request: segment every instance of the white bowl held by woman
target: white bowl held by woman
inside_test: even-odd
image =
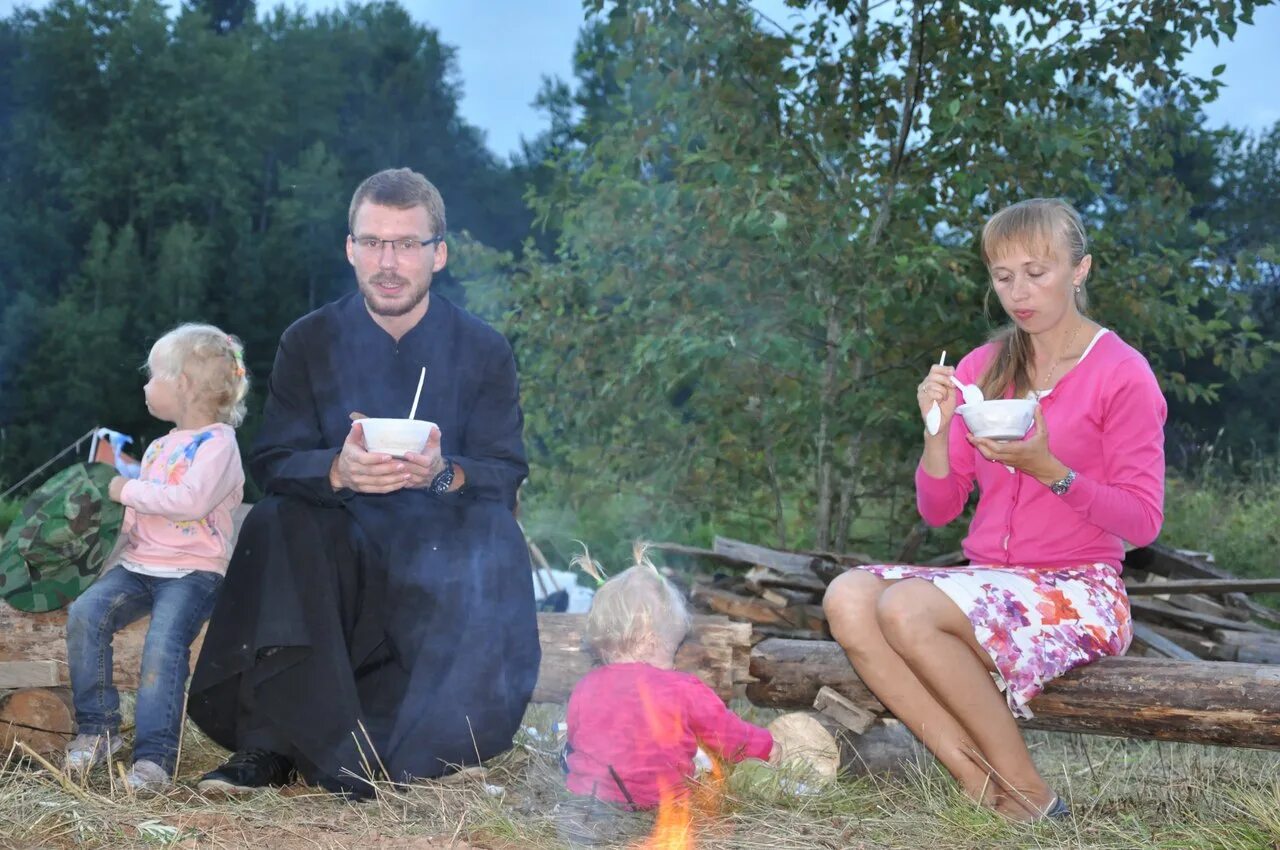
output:
[[[366,418],[358,420],[363,430],[367,451],[388,454],[394,457],[402,457],[407,453],[422,453],[436,425],[432,422],[414,419],[388,418]]]
[[[1034,420],[1035,401],[1027,399],[997,399],[984,401],[977,404],[963,404],[956,409],[974,436],[999,440],[1019,440],[1024,437]]]

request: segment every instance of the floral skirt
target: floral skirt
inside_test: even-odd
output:
[[[887,580],[917,578],[929,581],[951,598],[969,618],[979,643],[986,649],[998,672],[993,674],[1014,715],[1024,719],[1034,716],[1025,704],[1041,692],[1046,683],[1072,669],[1105,656],[1123,655],[1132,641],[1132,627],[1128,599],[1118,569],[1102,563],[1051,569],[1011,566],[925,567],[901,565],[873,565],[860,568]]]

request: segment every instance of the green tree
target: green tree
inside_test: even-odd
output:
[[[1247,367],[1255,332],[1231,323],[1230,266],[1215,265],[1212,246],[1166,243],[1159,234],[1191,228],[1190,198],[1176,181],[1151,179],[1166,164],[1135,91],[1179,98],[1193,108],[1216,86],[1176,70],[1191,41],[1247,22],[1250,3],[1158,7],[1140,28],[1136,9],[1105,10],[1065,0],[1035,6],[1003,3],[809,3],[812,20],[786,32],[761,23],[739,2],[656,0],[593,5],[607,12],[604,45],[587,85],[583,140],[556,153],[554,184],[533,200],[540,219],[563,228],[555,256],[474,259],[495,285],[490,296],[518,343],[531,399],[530,431],[541,462],[556,471],[532,495],[584,509],[621,491],[648,498],[638,527],[712,528],[826,549],[870,542],[882,549],[911,522],[906,502],[920,425],[910,405],[910,388],[943,348],[957,357],[1004,319],[983,307],[988,285],[975,252],[975,236],[985,217],[1014,199],[1059,194],[1078,204],[1095,227],[1097,315],[1149,354],[1174,398],[1213,396],[1178,369],[1182,351],[1211,352],[1235,374]],[[888,537],[866,538],[871,528],[888,528]]]
[[[342,252],[347,201],[358,180],[383,167],[408,165],[435,179],[446,195],[452,227],[500,248],[515,248],[529,229],[520,176],[484,149],[482,134],[459,117],[454,50],[395,3],[354,4],[315,15],[282,7],[255,19],[252,3],[193,2],[174,12],[157,0],[55,0],[37,9],[19,9],[0,23],[0,327],[16,332],[0,344],[0,451],[9,462],[0,478],[11,480],[98,422],[144,439],[165,430],[144,411],[137,370],[152,342],[176,321],[211,321],[244,338],[255,387],[250,412],[257,412],[279,333],[302,313],[352,288],[352,277]],[[440,285],[464,296],[456,282],[445,278]],[[250,438],[256,424],[251,418],[241,437]]]

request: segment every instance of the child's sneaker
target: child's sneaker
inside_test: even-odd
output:
[[[143,759],[135,761],[126,778],[127,784],[133,792],[147,791],[159,791],[171,784],[171,777],[161,766],[151,761]]]
[[[69,742],[66,749],[65,766],[74,771],[85,771],[91,768],[100,760],[119,751],[123,745],[123,740],[117,735],[79,734]]]

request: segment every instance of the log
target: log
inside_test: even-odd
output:
[[[759,592],[765,588],[812,595],[824,593],[826,585],[816,575],[799,573],[782,573],[767,567],[754,566],[744,576],[746,586],[754,592]]]
[[[1194,632],[1158,624],[1143,624],[1135,621],[1134,626],[1142,625],[1160,636],[1165,638],[1201,659],[1211,658],[1219,647],[1219,642],[1205,637],[1203,633],[1198,631]],[[1135,629],[1135,639],[1137,634]]]
[[[1037,729],[1280,750],[1280,666],[1145,658],[1106,658],[1054,680],[1029,706],[1037,717],[1023,725]],[[757,705],[782,708],[808,708],[822,686],[827,685],[867,710],[883,710],[859,679],[835,642],[806,642],[771,639],[759,643],[752,652],[751,674],[758,680],[747,687],[747,696]]]
[[[721,616],[694,616],[692,632],[676,655],[676,669],[696,674],[724,700],[731,699],[736,688],[748,682],[751,626],[745,623],[734,623]],[[586,614],[558,614],[540,613],[538,617],[542,660],[533,696],[535,702],[565,703],[577,681],[596,666],[596,661],[583,644]]]
[[[1270,630],[1266,632],[1242,631],[1235,629],[1212,629],[1211,634],[1213,639],[1220,642],[1241,645],[1246,645],[1276,642],[1280,641],[1280,631]]]
[[[857,676],[844,654],[834,641],[805,641],[771,638],[757,644],[751,652],[750,676],[756,680],[746,686],[746,697],[758,706],[785,708],[808,708],[812,706],[822,686],[827,685],[856,706],[880,714],[885,708]]]
[[[1264,633],[1278,634],[1275,630],[1251,623],[1184,610],[1157,600],[1129,599],[1130,609],[1136,615],[1141,614],[1146,619],[1178,625],[1190,624],[1202,627],[1216,627],[1224,629],[1236,629]]]
[[[1128,551],[1124,558],[1125,569],[1133,568],[1175,578],[1233,579],[1237,577],[1211,563],[1204,554],[1181,551],[1157,544]],[[1229,593],[1224,595],[1224,600],[1227,604],[1250,611],[1255,617],[1280,625],[1280,613],[1255,602],[1242,593]]]
[[[1220,618],[1231,621],[1242,622],[1250,620],[1251,616],[1248,611],[1237,606],[1225,604],[1226,600],[1232,598],[1231,594],[1222,597],[1223,603],[1218,602],[1208,596],[1202,595],[1169,594],[1155,596],[1157,600],[1179,609]]]
[[[1185,660],[1198,660],[1199,656],[1170,639],[1158,633],[1153,627],[1141,622],[1134,622],[1132,626],[1134,640],[1151,649],[1160,655],[1166,657]]]
[[[751,645],[751,625],[731,622],[720,616],[694,617],[694,630],[677,656],[677,668],[697,673],[724,699],[732,698],[735,689],[749,680],[748,670]],[[581,647],[586,615],[543,613],[538,615],[543,658],[534,700],[553,702],[566,701],[574,683],[594,666],[594,659]],[[37,614],[23,613],[0,603],[0,661],[41,661],[56,665],[60,683],[67,684],[65,629],[66,610]],[[149,620],[145,618],[114,635],[114,682],[124,690],[137,690],[142,649]],[[192,646],[191,663],[193,669],[202,643],[203,630]]]
[[[36,662],[55,665],[58,677],[56,684],[69,685],[68,669],[66,665],[66,609],[45,613],[32,613],[22,612],[0,602],[0,662]],[[129,690],[138,688],[142,649],[150,618],[143,618],[117,633],[113,640],[114,682],[118,687]],[[204,634],[203,628],[192,646],[191,663],[193,668]]]
[[[744,564],[764,566],[782,573],[798,573],[804,575],[812,575],[812,563],[819,559],[809,554],[782,551],[722,537],[716,537],[713,546],[714,552],[724,557],[731,558]]]
[[[785,607],[778,607],[758,598],[745,596],[728,591],[704,586],[695,586],[691,594],[693,601],[705,605],[716,613],[755,624],[822,632],[826,626],[825,616],[820,606],[809,604],[790,605]]]
[[[1162,582],[1143,582],[1125,586],[1128,595],[1201,594],[1250,593],[1280,592],[1280,578],[1270,579],[1207,579],[1174,580]]]
[[[0,752],[7,754],[18,741],[40,754],[46,756],[61,753],[74,733],[74,713],[69,690],[62,688],[48,688],[39,687],[14,690],[0,697]]]
[[[730,565],[740,566],[745,564],[737,558],[722,554],[712,550],[670,542],[656,542],[648,544],[650,549],[667,552],[673,554],[709,559]]]
[[[1243,663],[1280,665],[1280,643],[1270,643],[1240,646],[1236,648],[1235,661]]]
[[[877,714],[859,706],[843,697],[840,693],[829,687],[824,686],[819,689],[813,706],[818,712],[830,718],[842,727],[856,735],[864,734],[877,720]]]
[[[17,689],[31,687],[50,687],[60,685],[58,663],[49,659],[44,661],[0,661],[0,690]]]

